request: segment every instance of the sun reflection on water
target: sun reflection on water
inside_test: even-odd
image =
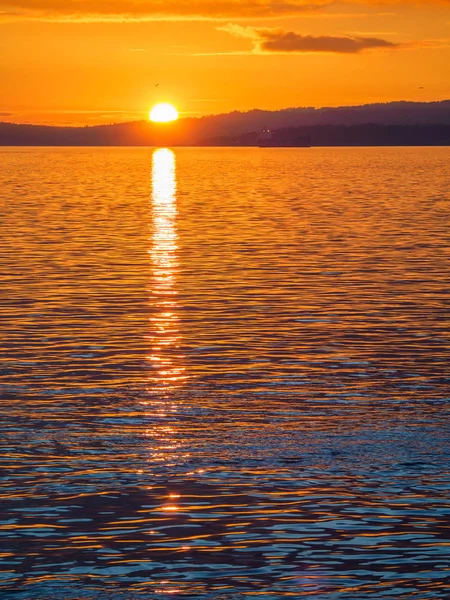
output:
[[[184,378],[184,370],[180,353],[180,339],[176,283],[178,266],[178,246],[176,188],[176,157],[170,149],[157,149],[153,154],[151,221],[151,247],[149,251],[152,264],[151,302],[153,313],[151,320],[151,352],[149,358],[153,367],[153,375],[149,378],[153,388],[163,395],[178,387]]]

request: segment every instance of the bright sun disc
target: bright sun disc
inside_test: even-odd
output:
[[[177,120],[179,115],[178,112],[174,106],[168,103],[159,103],[152,108],[149,115],[150,120],[153,122],[165,123]]]

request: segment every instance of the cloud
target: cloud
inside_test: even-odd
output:
[[[343,15],[332,12],[326,13],[326,8],[335,4],[337,0],[0,0],[0,21],[19,20],[35,20],[63,22],[70,21],[82,22],[103,21],[109,22],[126,21],[183,20],[220,20],[232,18],[248,18],[261,19],[287,16],[324,14],[331,17],[347,16],[352,17],[351,13]],[[406,5],[428,4],[449,5],[450,0],[347,0],[352,3],[358,5],[386,6],[390,4],[394,6],[399,3]]]
[[[0,19],[7,20],[22,19],[52,21],[132,21],[170,19],[221,19],[233,17],[250,18],[266,18],[308,13],[316,11],[331,3],[331,0],[143,0],[0,0]]]
[[[253,53],[325,53],[354,54],[371,49],[395,49],[407,46],[406,45],[389,41],[381,38],[370,36],[321,36],[303,35],[299,33],[282,29],[270,28],[244,27],[231,23],[218,29],[232,34],[236,36],[251,39],[254,45]]]

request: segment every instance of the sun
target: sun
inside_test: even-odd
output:
[[[172,105],[168,103],[158,103],[150,110],[149,117],[152,122],[165,123],[177,120],[179,116],[177,109]]]

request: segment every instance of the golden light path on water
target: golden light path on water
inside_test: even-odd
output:
[[[167,148],[155,150],[153,154],[151,214],[151,246],[150,253],[152,264],[152,277],[151,300],[154,313],[151,318],[151,330],[152,346],[149,358],[154,367],[154,375],[149,381],[164,394],[177,387],[184,377],[184,370],[180,362],[182,357],[177,353],[180,343],[180,337],[177,310],[177,297],[176,280],[178,265],[178,237],[176,225],[177,214],[176,193],[176,161],[174,153]]]
[[[146,435],[156,441],[151,454],[151,461],[165,463],[176,449],[173,438],[173,428],[164,421],[168,415],[177,413],[178,408],[172,393],[180,387],[185,378],[185,370],[180,349],[181,339],[179,324],[177,294],[177,282],[178,258],[176,158],[174,153],[165,147],[154,151],[152,158],[152,187],[150,213],[150,255],[152,271],[150,287],[150,353],[148,358],[152,366],[151,376],[147,380],[147,393],[151,400],[143,403],[149,407],[148,417],[156,421]],[[169,510],[170,506],[162,509]]]

